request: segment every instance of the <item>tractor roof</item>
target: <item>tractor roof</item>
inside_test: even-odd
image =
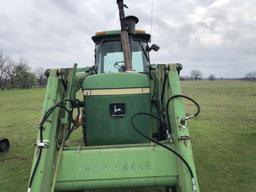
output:
[[[114,37],[120,37],[120,30],[113,30],[111,31],[106,31],[96,32],[95,36],[92,37],[92,40],[96,43],[97,43],[103,39],[103,38]],[[151,38],[150,34],[148,34],[143,30],[135,30],[134,38],[135,37],[140,38],[147,41],[150,41],[150,36]]]

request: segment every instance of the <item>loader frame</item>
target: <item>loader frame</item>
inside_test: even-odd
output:
[[[186,166],[179,158],[165,149],[153,143],[118,145],[90,146],[85,146],[73,148],[65,145],[65,137],[68,127],[68,115],[62,108],[56,108],[50,116],[45,124],[43,131],[43,144],[36,146],[30,179],[38,159],[39,149],[42,148],[42,153],[31,185],[28,190],[33,192],[44,191],[72,191],[88,189],[122,188],[133,187],[175,187],[177,191],[184,192],[192,192],[191,177]],[[74,99],[77,92],[81,89],[81,85],[85,78],[90,75],[95,75],[90,68],[78,68],[76,63],[73,68],[67,69],[52,69],[47,71],[48,81],[44,101],[42,115],[49,109],[57,103],[65,99]],[[193,157],[188,125],[181,125],[181,121],[186,116],[182,97],[172,100],[169,106],[169,118],[171,125],[170,138],[162,142],[166,145],[176,150],[188,163],[194,173],[196,186],[196,191],[200,192]],[[181,94],[179,75],[182,66],[179,64],[161,64],[150,66],[151,89],[152,99],[157,98],[162,98],[162,105],[163,107],[171,96]],[[72,106],[67,101],[66,106],[69,110]]]

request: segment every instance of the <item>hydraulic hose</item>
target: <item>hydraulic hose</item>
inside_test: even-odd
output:
[[[66,99],[64,100],[59,102],[47,110],[42,119],[39,125],[39,137],[40,143],[43,143],[43,128],[44,124],[52,113],[53,113],[56,108],[61,108],[65,110],[67,112],[68,116],[68,123],[69,127],[70,127],[72,120],[72,116],[71,111],[69,111],[67,107],[63,105],[66,101],[70,102],[72,105],[76,102],[74,100]],[[34,167],[32,171],[28,186],[28,192],[32,191],[31,190],[32,185],[35,175],[36,172],[41,158],[42,152],[42,150],[44,146],[38,146],[38,150],[39,150],[36,162]]]
[[[148,113],[137,113],[133,115],[131,119],[131,124],[133,128],[134,128],[136,132],[148,140],[166,149],[174,154],[184,163],[188,170],[190,174],[192,183],[192,191],[195,192],[196,190],[196,185],[194,175],[192,170],[190,166],[186,160],[177,152],[173,149],[159,142],[154,140],[146,135],[137,128],[134,122],[135,117],[139,116],[140,115],[148,116],[153,118],[157,120],[158,121],[160,121],[160,119],[156,116],[152,114]]]
[[[170,127],[169,111],[168,108],[169,110],[169,105],[170,103],[173,99],[181,97],[189,100],[195,104],[197,108],[197,112],[194,114],[188,116],[183,119],[185,121],[195,117],[199,115],[200,111],[200,105],[193,99],[189,97],[184,95],[178,94],[179,95],[175,95],[169,98],[166,104],[165,111],[166,109],[167,119],[168,126],[170,129],[171,125]]]

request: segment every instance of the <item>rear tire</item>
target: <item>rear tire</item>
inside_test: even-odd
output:
[[[4,138],[0,138],[0,155],[2,155],[8,152],[10,147],[10,144],[8,139]]]

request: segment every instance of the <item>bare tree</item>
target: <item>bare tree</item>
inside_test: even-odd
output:
[[[4,90],[4,86],[6,79],[6,70],[7,66],[6,65],[9,59],[9,56],[4,56],[3,52],[1,52],[0,55],[0,89],[3,90]]]
[[[250,72],[245,75],[244,79],[247,80],[251,80],[249,81],[256,80],[256,71],[254,72]]]
[[[11,89],[12,87],[12,90],[15,86],[16,69],[16,67],[15,62],[11,59],[10,58],[6,67],[6,76],[9,83]]]
[[[208,78],[208,80],[212,81],[216,80],[216,78],[214,74],[210,74]]]
[[[12,60],[9,56],[5,56],[2,51],[1,53],[0,51],[0,90],[4,90],[8,88],[31,88],[35,86],[37,79],[35,74],[31,72],[31,70],[26,59],[22,57],[18,62]],[[40,73],[40,78],[42,78],[43,72]]]
[[[39,87],[43,87],[46,86],[47,82],[47,79],[45,75],[44,74],[44,70],[41,66],[39,69],[38,67],[35,71],[35,74],[37,78],[37,80]]]
[[[190,78],[193,80],[202,80],[202,76],[203,76],[202,72],[199,70],[192,70],[190,73]]]
[[[186,75],[187,76],[180,76],[180,80],[183,81],[191,80],[190,79],[190,77]]]
[[[35,85],[36,81],[36,77],[34,73],[32,73],[30,67],[29,68],[28,63],[24,58],[20,58],[19,62],[15,67],[15,86],[18,88],[31,88]]]

